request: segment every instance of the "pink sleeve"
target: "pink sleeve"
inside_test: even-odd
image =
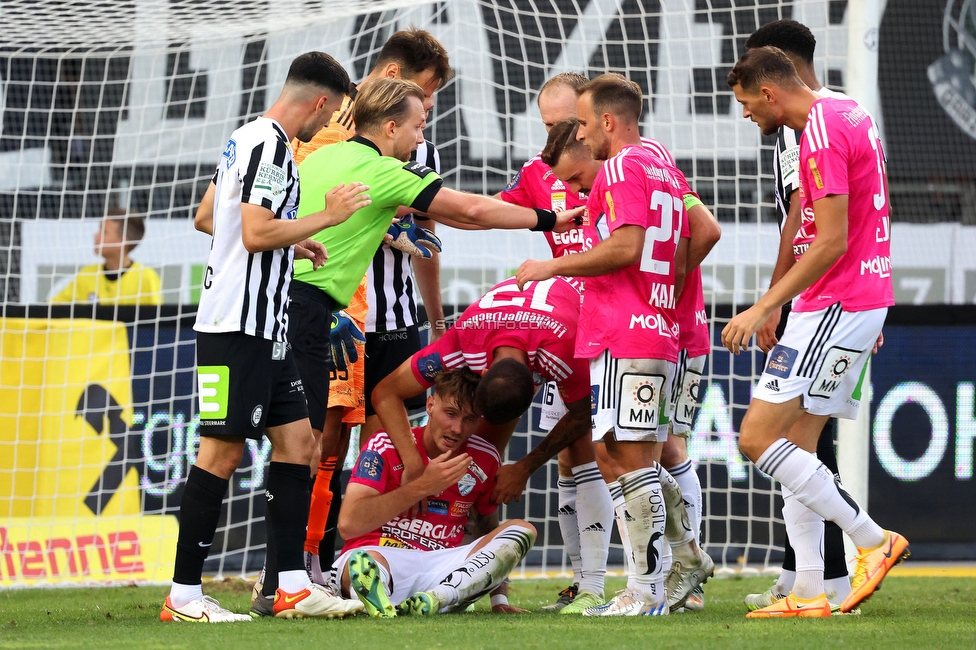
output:
[[[457,333],[452,327],[437,341],[423,348],[412,356],[410,360],[412,372],[414,376],[423,387],[428,388],[434,384],[434,379],[437,374],[445,369],[443,357],[448,353],[460,350],[457,340]]]
[[[532,160],[530,160],[515,174],[500,194],[500,198],[507,203],[532,208],[541,207],[534,204],[537,202],[536,180]]]
[[[603,199],[606,206],[607,222],[610,232],[624,225],[635,225],[644,228],[660,225],[659,223],[650,223],[649,199],[643,179],[645,173],[638,163],[625,158],[623,162],[623,178],[607,185]]]
[[[814,201],[821,199],[829,195],[849,195],[848,161],[851,148],[849,138],[851,132],[844,128],[829,128],[832,118],[841,119],[831,112],[825,115],[827,125],[826,134],[828,146],[810,146],[810,142],[814,140],[811,129],[821,126],[811,120],[804,132],[801,148],[800,173],[804,192]]]
[[[588,397],[590,393],[589,363],[587,359],[580,359],[572,357],[564,362],[571,368],[571,375],[563,382],[558,385],[559,391],[561,396],[566,403],[571,403]]]

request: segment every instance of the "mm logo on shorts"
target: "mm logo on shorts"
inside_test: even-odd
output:
[[[229,379],[229,366],[199,366],[197,370],[197,379],[199,402],[199,411],[201,420],[226,420],[228,409]]]
[[[667,422],[666,416],[663,411],[665,378],[659,375],[631,373],[623,373],[620,379],[620,387],[617,426],[625,429],[646,430],[656,429],[659,425]]]

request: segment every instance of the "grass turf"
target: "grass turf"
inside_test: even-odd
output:
[[[267,619],[241,624],[205,625],[162,623],[157,619],[167,588],[137,587],[78,589],[29,589],[0,591],[0,648],[84,647],[93,648],[230,648],[303,647],[352,648],[649,648],[882,648],[976,648],[976,580],[969,578],[922,578],[892,576],[885,581],[883,590],[862,606],[863,615],[816,620],[745,621],[742,595],[767,589],[769,578],[711,580],[706,586],[706,610],[663,618],[600,619],[551,614],[491,615],[483,600],[475,613],[389,620],[361,618],[340,621]],[[529,580],[511,583],[511,603],[532,610],[552,601],[565,581]],[[230,610],[246,612],[249,607],[250,586],[240,580],[208,585],[206,590]],[[609,589],[622,588],[622,579],[609,579]]]

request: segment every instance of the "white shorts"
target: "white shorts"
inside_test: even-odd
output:
[[[690,436],[695,416],[698,410],[701,397],[700,392],[700,384],[707,356],[703,354],[689,359],[686,349],[682,349],[679,354],[673,392],[671,399],[673,406],[671,416],[671,433],[676,436],[686,438]]]
[[[339,594],[341,576],[352,553],[357,550],[361,550],[382,555],[386,560],[390,568],[389,576],[391,584],[387,584],[391,603],[396,606],[417,592],[431,590],[447,577],[451,572],[464,564],[476,541],[470,544],[457,547],[428,551],[410,548],[402,548],[386,546],[364,546],[344,551],[334,563],[333,568],[332,587]]]
[[[558,385],[554,382],[546,382],[542,388],[542,400],[540,418],[540,430],[544,432],[550,432],[558,422],[568,411],[562,398],[559,392]]]
[[[802,406],[809,414],[853,419],[857,416],[860,400],[864,366],[882,329],[887,312],[887,308],[858,312],[844,312],[839,303],[815,312],[790,312],[783,336],[767,357],[767,363],[752,397],[771,403],[782,403],[802,395]]]
[[[673,385],[676,369],[676,363],[657,359],[613,359],[606,349],[599,357],[590,360],[592,435],[594,441],[599,442],[612,430],[615,440],[633,442],[663,442],[667,440]]]

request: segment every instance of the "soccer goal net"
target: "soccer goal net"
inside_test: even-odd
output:
[[[725,235],[702,269],[715,340],[732,309],[753,302],[770,278],[778,237],[772,195],[770,143],[743,117],[724,79],[752,30],[773,19],[795,18],[810,26],[818,38],[818,72],[827,84],[843,86],[847,46],[844,4],[824,1],[668,0],[373,0],[131,0],[127,2],[12,0],[0,4],[0,107],[0,292],[3,302],[0,395],[0,585],[170,580],[181,491],[199,441],[192,326],[211,241],[193,229],[192,218],[232,130],[264,112],[276,98],[292,58],[311,49],[335,55],[354,79],[363,79],[390,33],[414,25],[428,30],[445,45],[457,76],[437,93],[427,135],[440,151],[444,178],[451,187],[492,195],[546,142],[535,98],[544,81],[558,72],[620,72],[640,84],[646,94],[642,130],[668,147],[705,203],[721,220]],[[735,435],[763,359],[753,352],[733,358],[715,346],[690,447],[705,492],[704,545],[722,567],[775,567],[783,550],[777,488],[738,454]],[[525,232],[472,233],[443,230],[442,286],[445,305],[466,306],[528,258],[550,255],[541,235]],[[264,480],[270,445],[250,440],[231,487],[207,569],[232,576],[259,569],[264,553]],[[144,234],[130,255],[157,280],[137,283],[126,300],[93,306],[109,226],[101,221],[120,211],[144,217]],[[540,538],[523,571],[567,571],[556,517],[555,464],[551,463],[533,477],[523,501],[503,510],[503,517],[523,516],[538,526]],[[507,453],[514,460],[539,439],[537,405],[533,407]],[[616,544],[610,562],[623,563]]]

